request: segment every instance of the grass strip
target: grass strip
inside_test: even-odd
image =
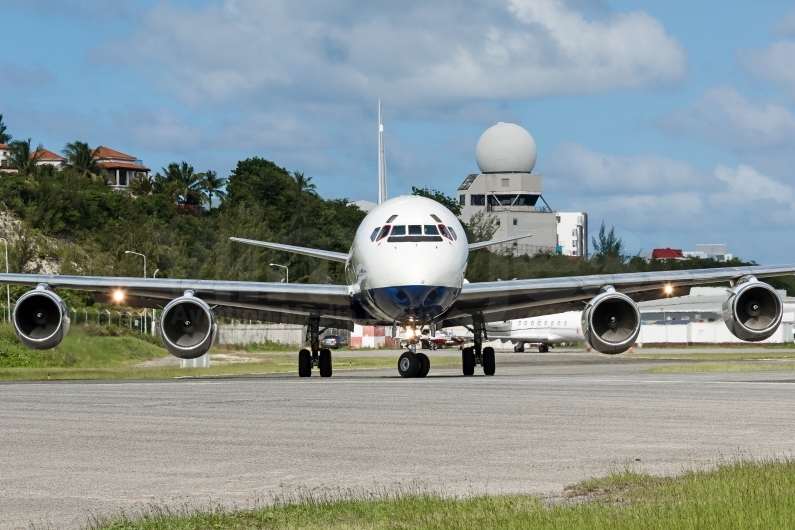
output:
[[[757,360],[784,359],[790,359],[795,360],[795,350],[790,349],[782,351],[771,350],[762,352],[744,352],[740,351],[732,352],[699,353],[674,353],[676,352],[655,354],[637,353],[629,354],[626,356],[636,359],[672,360],[683,361],[734,361]]]
[[[647,373],[684,373],[707,372],[747,372],[770,371],[790,371],[795,370],[795,362],[781,361],[755,362],[751,361],[747,362],[737,361],[731,362],[694,362],[690,363],[665,365],[653,367],[646,370]]]
[[[493,496],[487,495],[468,498],[452,498],[430,493],[379,493],[357,498],[346,493],[305,495],[246,510],[235,510],[218,507],[208,510],[174,509],[151,507],[138,513],[106,519],[97,518],[91,526],[91,530],[119,530],[280,529],[307,528],[311,529],[408,528],[433,529],[492,528],[507,529],[673,529],[720,528],[792,528],[795,523],[795,463],[785,462],[744,462],[722,465],[711,471],[688,472],[676,477],[660,477],[626,472],[583,482],[568,489],[568,498],[558,502],[548,502],[536,497],[520,495]]]

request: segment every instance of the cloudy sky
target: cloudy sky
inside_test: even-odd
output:
[[[0,57],[0,110],[11,133],[57,151],[68,141],[83,140],[138,156],[155,171],[172,161],[187,160],[199,170],[213,169],[226,176],[239,159],[257,155],[312,176],[323,196],[375,200],[377,167],[376,138],[377,98],[384,99],[390,195],[409,192],[412,185],[435,187],[453,195],[467,173],[477,172],[473,148],[484,129],[500,120],[519,123],[532,133],[540,149],[536,171],[544,175],[545,198],[554,209],[589,212],[593,232],[603,220],[615,227],[633,252],[663,246],[693,250],[696,243],[727,243],[733,254],[762,263],[795,262],[795,5],[779,0],[624,1],[620,0],[438,0],[431,2],[236,0],[221,1],[79,0],[1,0],[3,53]]]

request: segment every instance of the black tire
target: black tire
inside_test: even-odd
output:
[[[523,342],[519,342],[514,348],[514,352],[519,353],[524,353],[525,349],[525,343]]]
[[[330,377],[332,374],[332,357],[330,349],[321,349],[319,352],[319,371],[321,377]]]
[[[308,349],[303,349],[299,351],[298,363],[298,367],[299,377],[310,377],[311,375],[312,364],[311,361],[311,354]]]
[[[417,374],[417,377],[423,378],[427,376],[429,372],[430,368],[430,361],[427,355],[423,353],[418,353],[417,356],[420,362],[420,369]]]
[[[542,353],[547,353],[549,350],[549,346],[545,344],[541,344],[539,347],[539,352]]]
[[[475,365],[475,360],[474,349],[470,347],[471,348],[464,348],[462,351],[462,367],[464,376],[470,376],[474,375]]]
[[[421,364],[418,355],[408,350],[401,355],[398,361],[398,371],[402,377],[414,377],[420,372]]]
[[[495,353],[493,347],[485,347],[482,352],[482,358],[483,370],[485,375],[490,376],[494,375],[496,367],[495,364]]]

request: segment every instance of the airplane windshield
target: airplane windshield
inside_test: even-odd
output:
[[[406,235],[406,229],[405,225],[396,225],[398,226],[393,226],[391,233],[392,236],[402,236]]]
[[[371,241],[375,241],[376,238],[381,228],[382,227],[379,227],[375,228],[370,237]]]
[[[445,226],[441,224],[438,227],[438,228],[442,235],[449,239],[453,239],[452,238],[449,234]]]
[[[447,228],[452,236],[453,238],[453,240],[457,240],[457,236],[453,228],[448,226]]]
[[[381,231],[377,239],[378,242],[388,235],[391,227],[389,225],[385,225],[381,230]]]
[[[425,235],[439,235],[439,231],[436,226],[437,225],[424,225],[424,229]]]
[[[422,235],[422,226],[420,225],[409,225],[408,227],[408,231],[409,235]]]

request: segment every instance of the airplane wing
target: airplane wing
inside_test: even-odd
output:
[[[521,239],[532,237],[532,234],[526,234],[522,235],[516,235],[503,238],[486,241],[482,242],[470,243],[468,246],[469,251],[475,250],[498,244],[516,240]]]
[[[128,306],[158,308],[189,290],[208,304],[217,307],[215,311],[217,315],[284,323],[305,324],[310,314],[321,314],[320,326],[352,327],[352,318],[367,318],[362,309],[352,302],[348,286],[317,284],[298,284],[152,278],[104,277],[30,274],[13,274],[0,274],[0,284],[20,285],[34,287],[42,282],[54,289],[58,288],[91,291],[98,294],[98,300],[114,303],[113,293],[120,290],[125,297],[118,303]]]
[[[651,300],[688,294],[690,286],[733,281],[747,275],[752,275],[761,278],[795,274],[795,264],[787,265],[731,267],[723,268],[596,275],[586,276],[469,283],[464,284],[459,297],[446,313],[440,327],[471,324],[473,315],[482,313],[486,322],[503,321],[582,309],[587,301],[599,294],[604,286],[611,285],[618,291],[627,294],[636,301]]]
[[[282,251],[296,253],[312,257],[345,263],[350,255],[342,253],[283,244],[246,239],[234,237],[230,237],[230,240],[241,243],[269,248]]]

